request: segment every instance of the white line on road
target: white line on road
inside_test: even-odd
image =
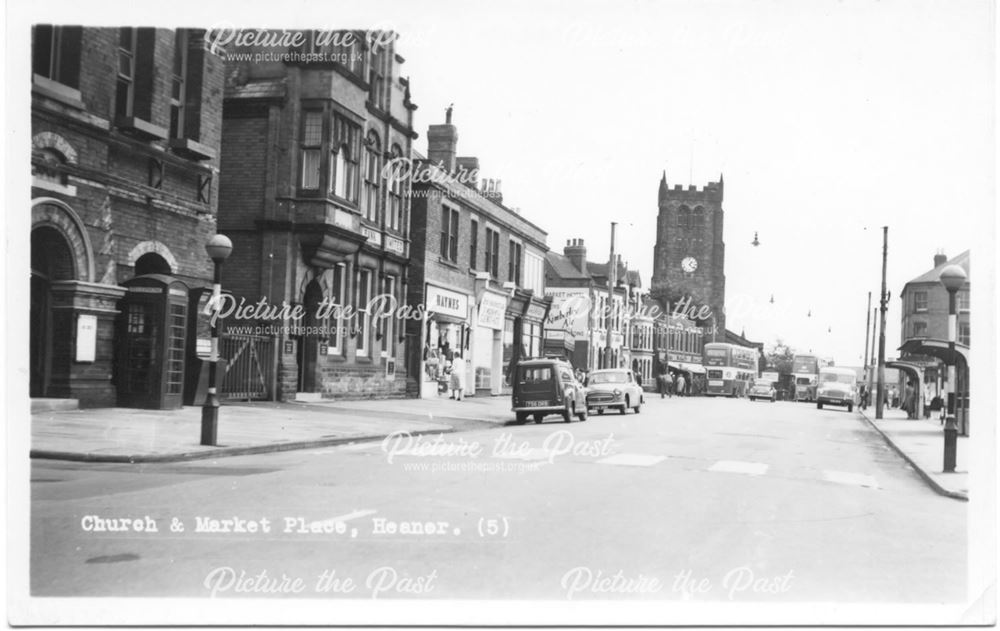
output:
[[[878,489],[879,487],[877,481],[873,476],[861,474],[836,471],[824,470],[822,475],[826,481],[842,484],[852,485]]]
[[[656,456],[641,454],[616,454],[600,460],[596,461],[599,464],[621,465],[628,466],[651,466],[667,459],[663,456]]]
[[[751,475],[762,475],[766,473],[769,465],[762,463],[735,461],[718,461],[707,470],[715,472],[737,473]]]

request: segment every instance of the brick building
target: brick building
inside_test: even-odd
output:
[[[414,105],[392,33],[302,32],[289,46],[251,46],[229,49],[225,91],[220,217],[220,230],[232,238],[235,247],[223,282],[235,295],[253,303],[300,305],[303,318],[262,321],[277,340],[277,398],[284,399],[394,397],[406,395],[403,325],[390,308],[402,305],[407,294],[410,248],[409,179],[393,176],[393,165],[409,159],[415,134],[412,125]]]
[[[900,293],[901,309],[901,354],[898,360],[888,363],[901,372],[896,380],[898,391],[902,392],[908,380],[921,385],[918,412],[934,396],[944,392],[947,372],[943,359],[955,361],[947,349],[949,338],[948,322],[949,316],[949,295],[940,278],[942,271],[951,264],[963,268],[968,278],[956,296],[957,321],[956,340],[959,350],[957,382],[958,391],[963,393],[956,412],[963,435],[968,432],[968,411],[969,367],[966,355],[971,343],[970,293],[971,289],[970,252],[966,251],[951,259],[939,252],[933,256],[933,268],[907,282]]]
[[[633,365],[632,348],[631,317],[639,312],[643,299],[639,274],[618,261],[611,306],[608,301],[609,264],[588,262],[586,245],[583,239],[570,239],[561,254],[550,251],[546,256],[546,294],[552,298],[553,304],[546,326],[546,337],[554,348],[568,338],[573,339],[572,364],[585,371],[608,367],[626,367],[638,369],[638,364]],[[610,353],[607,336],[611,330]],[[640,348],[645,349],[644,341]]]
[[[409,322],[408,374],[419,375],[419,396],[437,397],[439,380],[455,353],[461,353],[466,365],[466,393],[501,394],[509,389],[506,378],[510,366],[520,358],[542,354],[542,328],[551,301],[545,297],[544,272],[547,233],[513,209],[504,205],[498,180],[478,180],[478,158],[456,156],[458,132],[448,111],[445,124],[430,126],[428,133],[428,156],[415,164],[412,210],[413,235],[408,303],[415,308],[422,306],[423,320]]]
[[[205,46],[204,31],[188,29],[120,28],[38,25],[32,30],[32,148],[30,388],[31,397],[77,399],[83,406],[145,405],[166,396],[169,407],[178,406],[197,328],[194,312],[186,303],[188,291],[208,284],[212,275],[203,245],[215,231],[224,62]],[[156,282],[146,287],[125,288],[135,276],[158,275]]]
[[[710,182],[702,189],[692,186],[685,189],[679,185],[668,187],[665,172],[659,184],[658,201],[657,234],[654,249],[654,267],[650,293],[662,303],[669,304],[672,310],[677,303],[688,300],[695,310],[707,305],[708,317],[694,318],[705,331],[705,341],[722,340],[726,324],[724,308],[725,302],[725,247],[723,239],[724,215],[722,207],[724,184],[721,174],[718,182]]]

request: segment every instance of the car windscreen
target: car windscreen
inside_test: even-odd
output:
[[[622,383],[627,383],[627,377],[625,373],[615,372],[611,372],[609,373],[596,373],[591,375],[589,383],[593,385],[601,384]]]
[[[824,383],[835,382],[850,384],[854,384],[856,381],[856,376],[848,374],[824,373],[820,373],[820,381]]]
[[[549,382],[552,378],[552,368],[548,366],[542,367],[525,367],[521,368],[521,376],[520,381],[523,383],[542,383]]]

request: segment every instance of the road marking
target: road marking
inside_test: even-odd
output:
[[[491,457],[499,459],[509,459],[527,461],[540,461],[549,459],[550,453],[548,450],[539,448],[530,448],[523,452],[504,453],[491,455]]]
[[[656,456],[641,454],[616,454],[597,461],[598,464],[604,464],[630,466],[652,466],[666,459],[666,456]]]
[[[876,489],[880,488],[876,480],[873,476],[855,473],[844,472],[828,470],[824,470],[823,473],[824,480],[831,482],[842,484],[866,487]]]
[[[737,473],[751,475],[762,475],[766,473],[769,465],[762,463],[735,461],[718,461],[707,470],[715,472]]]
[[[316,527],[321,528],[325,525],[331,525],[366,516],[378,512],[372,509],[368,509],[366,510],[357,510],[344,515],[323,520],[314,521],[309,523],[309,528]]]

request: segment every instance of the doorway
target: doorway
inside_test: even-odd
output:
[[[69,331],[56,331],[53,313],[52,282],[60,280],[71,280],[75,277],[71,248],[61,232],[53,227],[44,226],[34,229],[31,233],[30,329],[29,334],[30,372],[30,397],[52,397],[53,343],[56,334],[69,335]]]
[[[313,279],[306,287],[303,303],[305,313],[302,322],[305,333],[299,337],[298,344],[298,392],[319,392],[317,360],[318,361],[320,337],[317,333],[318,329],[317,312],[323,297],[322,288],[317,280]]]

